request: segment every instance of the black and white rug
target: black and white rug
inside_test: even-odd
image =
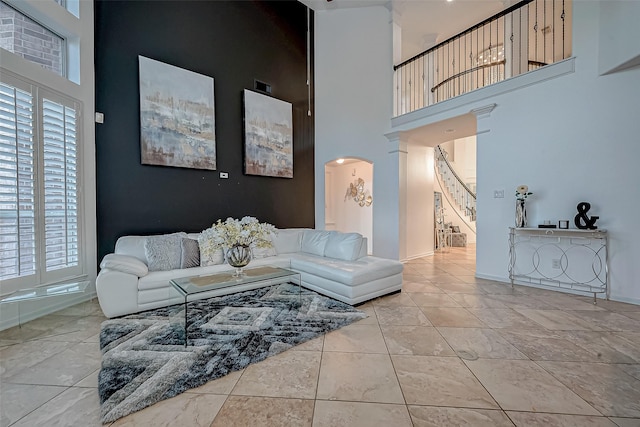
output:
[[[321,335],[366,317],[365,313],[346,304],[302,288],[302,303],[298,307],[298,286],[283,284],[189,303],[188,347],[184,347],[183,306],[172,306],[105,321],[102,325],[100,340],[102,355],[102,366],[99,376],[99,392],[101,408],[101,422],[107,423],[225,375]]]

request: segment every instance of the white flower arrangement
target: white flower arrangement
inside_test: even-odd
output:
[[[239,220],[229,217],[223,223],[220,219],[208,229],[202,232],[202,237],[206,238],[211,241],[210,249],[215,250],[222,248],[226,249],[236,245],[244,245],[253,247],[264,248],[272,247],[272,242],[271,237],[277,234],[276,228],[272,225],[267,223],[261,223],[254,217],[246,216]]]
[[[528,186],[526,185],[521,185],[516,188],[516,192],[515,195],[517,200],[526,200],[528,196],[533,194],[534,193],[528,191]]]

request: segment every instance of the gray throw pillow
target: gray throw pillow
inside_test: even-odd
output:
[[[200,252],[199,245],[197,240],[186,238],[181,239],[181,261],[180,268],[190,268],[200,266]]]
[[[180,268],[181,262],[181,242],[182,238],[186,237],[186,233],[176,233],[167,235],[151,236],[147,237],[145,241],[145,253],[147,260],[149,271],[165,271]]]

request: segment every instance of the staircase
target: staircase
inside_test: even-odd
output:
[[[447,198],[451,205],[456,206],[459,210],[458,215],[462,221],[475,232],[476,210],[476,194],[460,178],[453,169],[447,159],[448,155],[440,146],[435,146],[435,165],[436,173],[439,182],[444,191],[443,194]]]

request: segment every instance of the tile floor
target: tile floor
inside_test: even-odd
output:
[[[602,426],[640,426],[640,306],[603,301],[594,306],[587,297],[524,287],[512,288],[508,285],[474,278],[475,249],[471,246],[406,263],[403,292],[374,300],[360,307],[369,314],[368,318],[183,394],[116,421],[112,426],[360,426]],[[0,333],[0,426],[100,426],[97,381],[100,359],[98,336],[103,317],[95,301],[88,307],[74,307]]]

